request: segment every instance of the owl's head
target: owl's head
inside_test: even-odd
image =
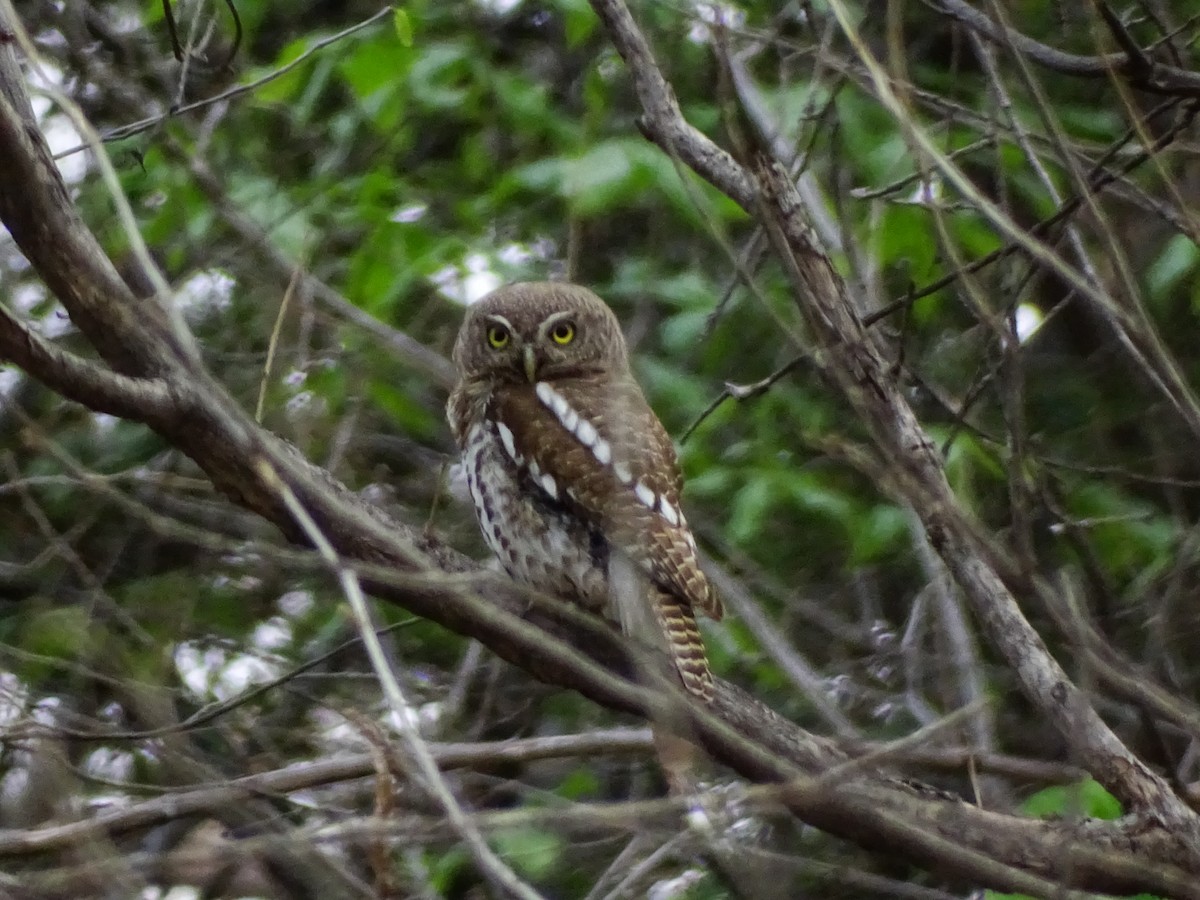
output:
[[[626,345],[616,316],[600,297],[583,287],[565,283],[519,283],[500,288],[471,306],[461,327],[452,356],[463,380],[485,377],[507,381],[538,381],[623,373],[628,371]]]

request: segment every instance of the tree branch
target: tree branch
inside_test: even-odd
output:
[[[1124,76],[1132,86],[1150,92],[1183,97],[1200,98],[1200,73],[1156,63],[1135,45],[1104,3],[1098,4],[1103,18],[1113,32],[1115,40],[1125,48],[1124,52],[1093,56],[1075,55],[1043,44],[990,18],[963,0],[925,0],[930,7],[957,20],[992,43],[1012,48],[1046,69],[1060,73],[1080,77],[1111,77],[1114,73]]]
[[[106,810],[85,821],[58,824],[37,829],[0,830],[0,858],[34,854],[63,849],[95,835],[98,830],[111,837],[165,822],[201,814],[215,814],[224,806],[248,797],[287,794],[369,777],[377,772],[372,752],[362,752],[334,758],[309,761],[215,785],[171,793],[128,806]],[[622,729],[584,734],[506,740],[501,742],[436,744],[429,747],[436,762],[442,770],[494,766],[573,756],[647,754],[654,752],[648,729]]]
[[[0,307],[0,362],[7,361],[13,363],[58,393],[91,409],[120,417],[159,420],[167,418],[176,407],[166,383],[160,379],[133,378],[119,374],[54,345],[5,310]]]

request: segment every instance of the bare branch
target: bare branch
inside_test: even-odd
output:
[[[925,0],[931,7],[956,19],[990,41],[1002,46],[1010,46],[1043,67],[1059,73],[1081,77],[1110,77],[1114,74],[1126,76],[1132,86],[1151,92],[1188,97],[1200,97],[1200,74],[1175,67],[1157,64],[1151,60],[1130,40],[1128,35],[1103,3],[1099,4],[1107,24],[1114,29],[1114,35],[1124,48],[1124,52],[1097,56],[1084,56],[1068,53],[1045,45],[992,20],[963,0]]]
[[[385,6],[367,18],[345,29],[315,42],[302,53],[287,63],[250,82],[240,84],[212,96],[175,107],[165,114],[147,117],[138,121],[113,129],[102,136],[104,141],[116,141],[155,128],[170,119],[232,99],[252,93],[259,88],[283,76],[309,61],[314,56],[326,48],[393,15],[392,7]],[[60,158],[88,149],[87,143],[64,150],[54,156]],[[238,23],[238,34],[240,39],[241,27]],[[228,8],[234,9],[231,2]]]
[[[75,355],[51,343],[0,307],[0,360],[13,363],[55,391],[94,410],[121,417],[164,421],[174,414],[175,405],[166,381],[154,378],[133,378],[113,372],[102,365]]]
[[[247,797],[288,794],[369,777],[376,772],[371,752],[364,752],[294,764],[277,770],[169,794],[128,806],[104,811],[91,819],[32,830],[0,830],[0,858],[26,855],[66,848],[99,831],[111,837],[175,819],[218,812],[222,807]],[[649,729],[619,729],[582,734],[507,740],[500,742],[431,744],[429,750],[442,770],[491,766],[574,756],[652,754],[653,746]]]

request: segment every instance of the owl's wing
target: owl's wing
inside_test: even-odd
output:
[[[724,615],[721,603],[698,564],[695,541],[679,506],[681,478],[674,445],[633,381],[612,382],[581,379],[499,387],[493,395],[493,410],[503,443],[544,492],[560,502],[573,504],[662,587],[717,621]]]

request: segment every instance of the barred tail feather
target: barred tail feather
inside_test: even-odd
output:
[[[707,702],[711,701],[714,691],[714,681],[707,659],[703,640],[690,604],[659,588],[653,588],[651,602],[666,642],[666,647],[674,663],[685,689],[692,694]]]

